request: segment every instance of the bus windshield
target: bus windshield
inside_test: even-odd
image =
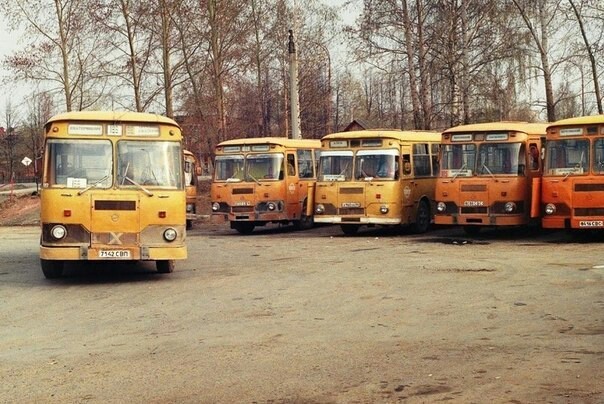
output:
[[[398,171],[398,154],[396,150],[359,150],[355,157],[355,179],[377,179],[392,180],[399,177],[395,176]]]
[[[548,140],[546,147],[546,154],[548,158],[546,164],[546,173],[550,175],[571,175],[582,174],[588,171],[589,167],[588,163],[590,159],[589,152],[589,141],[586,139],[565,139],[563,140]]]
[[[118,185],[127,187],[140,185],[161,187],[168,188],[181,188],[180,144],[176,142],[160,141],[129,141],[123,140],[118,142],[117,152],[119,157],[117,168]]]
[[[254,154],[246,156],[245,173],[245,178],[247,181],[272,180],[284,178],[283,169],[283,165],[284,155],[280,153],[272,153],[268,154]]]
[[[217,156],[215,162],[215,181],[239,182],[241,181],[254,182],[266,180],[276,180],[284,178],[283,171],[283,165],[284,155],[280,153],[268,153],[266,154],[250,154],[246,156],[240,155]]]
[[[112,169],[113,165],[112,154],[112,146],[110,140],[75,140],[49,139],[47,143],[49,182],[49,186],[64,186],[70,188],[85,188],[92,185],[101,188],[109,188],[112,183]]]
[[[476,144],[448,144],[442,146],[442,160],[441,164],[442,172],[445,177],[472,176],[475,165],[476,157]]]
[[[353,151],[323,151],[320,156],[319,173],[319,181],[350,181],[352,178]]]
[[[485,143],[479,145],[478,156],[478,164],[476,168],[478,175],[485,175],[489,176],[495,174],[519,175],[524,173],[523,165],[525,159],[522,157],[524,153],[524,146],[520,143]]]

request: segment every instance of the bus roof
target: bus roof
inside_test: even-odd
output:
[[[47,123],[63,121],[87,121],[122,122],[140,122],[151,123],[153,122],[171,125],[179,127],[179,125],[172,119],[160,115],[148,113],[125,111],[75,111],[58,114],[50,118]]]
[[[216,146],[219,147],[223,146],[246,145],[252,145],[273,144],[286,147],[301,148],[320,148],[320,140],[316,139],[291,139],[284,137],[260,137],[258,138],[249,138],[233,139],[221,142]]]
[[[341,139],[353,139],[376,138],[386,138],[395,139],[403,141],[417,141],[421,140],[440,141],[441,137],[440,132],[431,131],[413,130],[377,129],[379,130],[364,130],[340,132],[329,134],[323,137],[322,140]]]
[[[453,127],[446,130],[442,133],[456,133],[479,132],[502,131],[509,131],[522,132],[528,134],[537,134],[544,135],[549,124],[545,123],[532,123],[516,121],[500,121],[496,122],[482,123],[463,125]]]
[[[587,116],[577,117],[559,120],[550,124],[549,127],[557,126],[574,125],[597,124],[604,124],[604,115],[593,115],[591,116]]]

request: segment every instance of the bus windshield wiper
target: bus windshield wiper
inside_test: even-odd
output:
[[[460,175],[461,171],[465,169],[467,166],[468,165],[464,163],[461,168],[457,170],[457,171],[453,176],[451,179],[451,183],[452,182]]]
[[[153,197],[153,193],[143,186],[127,176],[124,176],[124,181],[123,179],[122,184],[127,180],[131,183],[139,188],[146,194],[151,197],[152,195]]]
[[[83,189],[79,191],[78,192],[77,194],[78,196],[83,194],[92,188],[97,186],[99,183],[103,182],[110,177],[107,175],[102,178],[92,183]]]
[[[490,169],[486,166],[487,165],[483,163],[482,166],[495,181],[497,181],[496,177],[494,175]]]
[[[248,173],[248,177],[250,178],[259,185],[261,185],[261,184],[255,177]]]

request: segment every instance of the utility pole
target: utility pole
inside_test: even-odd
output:
[[[291,121],[292,130],[291,131],[291,139],[301,139],[300,117],[299,106],[298,74],[297,56],[295,46],[293,30],[289,30],[289,40],[288,47],[290,66],[290,99]]]

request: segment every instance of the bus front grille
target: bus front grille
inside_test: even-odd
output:
[[[579,217],[590,216],[604,216],[604,208],[575,208],[574,211],[574,215]]]
[[[94,200],[94,209],[98,211],[106,211],[115,210],[128,211],[132,211],[136,210],[136,201],[131,201],[109,200]]]
[[[600,191],[604,191],[604,184],[582,184],[578,183],[580,184],[575,184],[575,191],[578,192],[589,192]]]
[[[465,184],[461,185],[461,191],[464,192],[483,192],[487,190],[487,188],[486,184]]]
[[[362,194],[364,190],[364,188],[340,188],[340,194]]]
[[[253,188],[233,188],[232,190],[232,194],[234,195],[249,194],[253,194]]]

